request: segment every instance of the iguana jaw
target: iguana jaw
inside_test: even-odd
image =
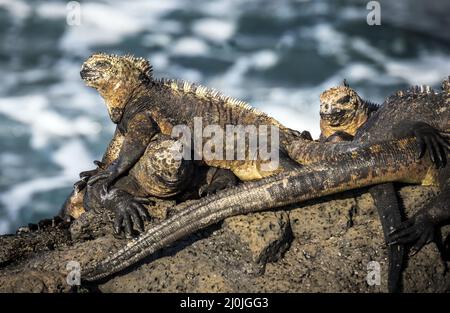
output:
[[[329,119],[325,116],[321,114],[320,126],[322,134],[326,137],[328,137],[337,132],[344,132],[352,136],[354,136],[359,128],[367,121],[368,117],[367,113],[358,111],[352,113],[351,116],[347,115],[343,115],[342,118],[346,122],[339,122],[341,123],[336,122],[336,118],[341,117],[339,116]]]
[[[347,123],[345,122],[351,121],[353,120],[355,113],[355,112],[351,110],[333,109],[326,113],[321,112],[320,115],[321,119],[325,121],[331,127],[337,127],[342,126]]]

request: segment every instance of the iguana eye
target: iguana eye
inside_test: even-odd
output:
[[[96,68],[105,69],[109,67],[110,65],[110,63],[106,61],[102,60],[103,61],[99,61],[95,62],[95,66]]]
[[[341,104],[349,102],[351,97],[348,95],[346,96],[345,96],[339,99],[339,100],[336,102]]]

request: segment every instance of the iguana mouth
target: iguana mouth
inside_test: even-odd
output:
[[[80,72],[80,74],[81,78],[85,81],[92,81],[97,79],[98,77],[99,79],[98,74],[88,68],[83,67]]]
[[[341,124],[345,117],[347,112],[345,111],[335,111],[331,113],[320,113],[321,120],[322,119],[327,121],[329,125],[334,126],[338,126]]]

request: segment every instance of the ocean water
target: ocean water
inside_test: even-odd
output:
[[[67,1],[48,1],[0,0],[0,234],[11,232],[19,226],[56,214],[81,170],[93,169],[92,160],[100,158],[115,128],[108,118],[102,99],[92,90],[84,86],[79,76],[82,61],[95,51],[121,54],[128,53],[149,58],[154,67],[155,76],[184,79],[219,89],[224,93],[246,101],[273,116],[291,128],[310,131],[316,138],[319,134],[319,94],[327,88],[341,83],[344,78],[366,98],[380,102],[393,91],[414,84],[427,84],[437,87],[442,79],[450,74],[450,44],[429,37],[386,25],[368,26],[366,22],[367,9],[358,2],[313,0],[193,0],[81,1],[81,24],[70,26],[67,22]]]

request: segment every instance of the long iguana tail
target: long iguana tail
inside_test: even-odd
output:
[[[238,186],[201,199],[181,212],[173,216],[148,230],[138,238],[131,241],[123,248],[98,263],[92,264],[82,272],[82,280],[92,281],[106,277],[123,269],[135,263],[158,250],[171,244],[177,240],[224,219],[232,216],[265,210],[307,200],[348,190],[385,182],[399,181],[410,182],[421,182],[431,163],[427,160],[417,160],[416,140],[412,138],[375,144],[342,154],[339,158],[325,164],[312,164],[296,171],[288,172],[257,181],[245,183]]]

